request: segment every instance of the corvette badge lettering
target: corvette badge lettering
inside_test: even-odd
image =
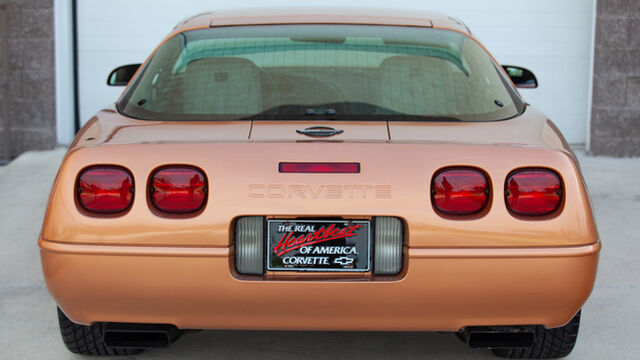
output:
[[[316,186],[296,184],[249,184],[247,188],[247,194],[249,198],[254,198],[289,199],[293,198],[302,199],[392,199],[392,185],[320,185]]]

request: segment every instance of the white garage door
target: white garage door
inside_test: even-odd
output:
[[[535,72],[541,85],[538,89],[522,91],[527,101],[545,112],[561,129],[570,143],[584,143],[586,138],[590,79],[590,63],[592,48],[592,25],[595,0],[488,0],[480,1],[458,0],[364,0],[360,1],[328,0],[304,1],[304,5],[341,6],[345,5],[383,7],[412,8],[440,11],[462,19],[501,63],[528,67]],[[108,73],[118,65],[142,62],[170,30],[183,18],[202,12],[221,8],[261,6],[266,3],[256,0],[218,1],[213,0],[78,0],[78,62],[80,119],[83,124],[98,110],[117,99],[123,89],[108,87],[105,83]],[[299,6],[302,2],[298,0],[285,1],[270,1],[270,5]]]

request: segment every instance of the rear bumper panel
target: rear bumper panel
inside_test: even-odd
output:
[[[550,327],[558,327],[568,322],[588,298],[595,280],[600,243],[576,247],[499,249],[442,249],[412,248],[407,251],[406,268],[401,277],[393,280],[347,280],[323,281],[300,277],[288,280],[248,280],[234,277],[230,260],[232,249],[227,247],[148,247],[64,244],[40,239],[40,243],[45,280],[51,293],[63,311],[75,322],[86,324],[99,321],[110,322],[167,323],[186,329],[326,330],[437,331],[455,331],[465,326],[540,324]]]

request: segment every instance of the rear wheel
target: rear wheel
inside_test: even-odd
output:
[[[58,307],[58,312],[59,326],[63,341],[68,350],[76,354],[89,355],[122,356],[142,353],[143,349],[117,348],[104,346],[103,337],[104,324],[98,323],[88,326],[73,323]]]
[[[548,329],[543,326],[539,325],[535,327],[535,338],[533,346],[526,348],[504,349],[496,349],[492,350],[495,355],[505,358],[530,359],[549,359],[565,357],[570,354],[575,345],[579,329],[581,312],[578,312],[572,320],[564,326],[557,328]]]

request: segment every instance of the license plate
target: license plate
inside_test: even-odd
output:
[[[371,270],[370,239],[370,221],[316,220],[268,220],[268,233],[267,269],[277,271],[314,271],[367,272]]]

